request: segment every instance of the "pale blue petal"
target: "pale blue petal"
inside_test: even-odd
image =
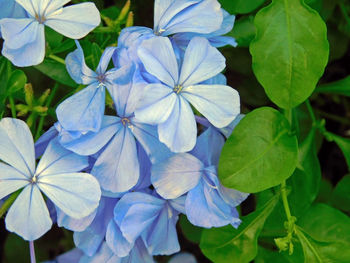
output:
[[[116,256],[115,256],[106,243],[107,242],[103,242],[96,254],[95,254],[90,257],[88,255],[84,255],[80,260],[79,263],[122,263],[121,259]]]
[[[105,106],[105,86],[98,87],[96,83],[92,83],[91,85],[68,98],[59,105],[56,110],[57,117],[60,123],[64,129],[69,130],[81,131],[85,132],[88,131],[92,131],[96,132],[100,129],[104,112]]]
[[[190,105],[183,97],[177,95],[177,99],[171,114],[166,121],[158,125],[159,140],[169,147],[171,151],[176,152],[186,152],[192,150],[196,143],[197,129],[195,118]]]
[[[177,214],[168,204],[163,207],[158,216],[154,221],[151,226],[143,232],[142,237],[148,251],[152,255],[170,255],[179,251],[180,251],[180,247],[177,235],[176,228],[176,223],[178,219]]]
[[[12,167],[0,162],[0,200],[10,194],[25,186],[30,183],[27,176]]]
[[[76,231],[81,232],[83,231],[91,224],[95,217],[97,212],[97,208],[89,215],[83,218],[79,219],[72,218],[65,214],[62,210],[57,207],[56,206],[57,216],[57,224],[59,227],[63,227],[72,231]]]
[[[48,175],[56,174],[61,173],[67,173],[74,172],[82,170],[88,166],[88,158],[84,156],[80,156],[64,148],[59,144],[58,140],[55,139],[50,142],[41,159],[37,167],[35,174],[38,178]]]
[[[197,263],[195,256],[187,252],[182,252],[173,256],[168,263]]]
[[[223,55],[215,48],[211,46],[207,39],[199,37],[194,37],[190,42],[186,50],[181,70],[179,83],[185,87],[197,84],[213,77],[220,73],[225,67],[225,59]]]
[[[45,8],[41,8],[40,7],[41,11],[40,13],[44,15],[48,15],[56,11],[62,7],[66,4],[72,0],[63,0],[47,1],[47,0],[45,1],[47,5]]]
[[[240,112],[240,100],[239,95],[237,91],[228,86],[220,85],[197,85],[184,88],[181,94],[202,114],[215,126],[219,128],[222,128],[230,124],[236,117]]]
[[[238,124],[244,117],[246,115],[242,114],[239,114],[229,125],[225,127],[220,129],[220,132],[227,138],[229,138],[232,133],[234,129]]]
[[[74,244],[88,256],[90,257],[94,256],[103,242],[105,234],[95,234],[91,232],[87,231],[82,231],[84,232],[74,232],[73,238],[74,240]]]
[[[35,143],[35,154],[36,158],[38,158],[43,154],[49,143],[52,140],[56,137],[58,136],[58,131],[57,131],[55,126],[53,126],[48,130],[41,136],[39,138]]]
[[[32,22],[37,24],[38,26],[35,27],[35,33],[33,30],[32,32],[35,37],[34,41],[30,42],[26,42],[21,48],[15,49],[7,45],[6,38],[2,50],[2,55],[9,59],[13,64],[19,67],[23,67],[35,65],[40,64],[44,60],[45,52],[45,43],[44,26],[41,24],[36,23],[38,22]],[[5,27],[1,27],[2,33]]]
[[[116,47],[107,47],[104,51],[101,57],[100,61],[96,70],[97,73],[99,74],[103,74],[105,73],[107,69],[111,59],[116,49]]]
[[[19,235],[24,239],[30,241],[36,240],[50,230],[52,223],[47,207],[38,187],[34,184],[30,184],[24,189],[10,208],[5,219],[7,231],[14,232]]]
[[[8,118],[3,118],[0,122],[0,160],[9,164],[29,178],[34,174],[35,167],[34,142],[30,131],[27,125],[24,121],[18,119]]]
[[[134,246],[134,242],[130,242],[125,238],[120,230],[119,226],[113,221],[115,220],[110,220],[110,221],[107,228],[106,237],[106,242],[109,247],[116,255],[120,257],[124,257],[128,256],[131,250]]]
[[[140,168],[140,176],[138,182],[131,191],[141,191],[150,186],[151,186],[151,182],[150,178],[151,174],[151,168],[152,164],[147,154],[139,142],[137,142],[138,160],[139,160]]]
[[[101,150],[110,140],[117,132],[119,128],[118,123],[120,123],[120,118],[112,116],[106,116],[106,114],[103,118],[100,130],[97,132],[89,132],[75,139],[69,141],[61,142],[64,147],[80,155],[84,155],[85,156],[94,154]]]
[[[205,166],[217,165],[218,164],[222,148],[225,142],[223,135],[217,131],[214,127],[210,127],[204,131],[197,139],[197,142],[195,147],[191,152],[191,154],[198,158],[198,159],[202,161]]]
[[[221,73],[207,80],[202,82],[201,84],[212,85],[218,85],[216,84],[223,85],[227,85],[227,80],[224,74]]]
[[[69,6],[52,13],[47,16],[46,17],[45,25],[50,27],[59,33],[67,37],[75,39],[79,39],[85,36],[96,27],[100,24],[101,20],[99,12],[94,3],[83,3]]]
[[[1,0],[0,3],[0,19],[5,18],[23,18],[27,17],[27,13],[26,12],[21,5],[20,5],[14,0]],[[1,33],[0,36],[1,38]]]
[[[139,178],[139,164],[137,154],[136,141],[129,128],[125,127],[120,123],[121,127],[104,151],[98,158],[91,172],[99,181],[103,189],[112,192],[125,192],[135,186]]]
[[[36,12],[35,5],[34,6],[31,0],[14,0],[19,4],[33,17],[35,17]]]
[[[218,48],[221,47],[223,47],[229,45],[233,47],[237,47],[238,44],[234,38],[226,36],[215,36],[217,37],[212,37],[208,39],[211,45]]]
[[[121,263],[154,263],[153,257],[149,254],[146,248],[144,243],[140,237],[139,239],[137,239],[135,243],[135,247],[132,249],[129,257],[126,257],[122,259]]]
[[[195,157],[187,153],[180,153],[160,163],[154,164],[152,167],[152,171],[151,180],[154,187],[159,195],[166,199],[173,199],[178,197],[184,194],[196,186],[202,174],[202,169],[204,168],[202,162]]]
[[[158,27],[155,31],[160,33],[164,36],[182,32],[209,33],[213,32],[219,29],[221,25],[223,20],[223,16],[219,2],[216,0],[204,0],[195,2],[199,2],[180,11],[167,13],[159,23]],[[193,2],[191,1],[183,0],[180,2]]]
[[[185,209],[185,205],[186,195],[182,195],[184,196],[181,196],[175,199],[168,200],[168,201],[172,208],[173,208],[179,212],[184,214],[186,213]]]
[[[96,179],[92,175],[83,173],[66,173],[62,174],[57,174],[41,176],[38,179],[38,185],[48,198],[65,213],[71,217],[78,219],[85,217],[92,213],[97,207],[99,203],[101,195],[100,187]]]
[[[169,39],[164,37],[156,37],[143,41],[138,50],[138,54],[143,64],[148,72],[155,76],[164,83],[168,85],[169,87],[173,87],[177,84],[179,76],[178,70],[178,66],[175,54],[171,43]]]
[[[141,100],[138,108],[136,109],[135,114],[136,119],[142,122],[150,124],[158,124],[164,122],[168,119],[172,112],[175,104],[177,100],[177,95],[173,91],[173,90],[162,84],[151,84],[146,87],[144,96]]]
[[[50,260],[49,262],[47,261],[43,263],[68,263],[79,262],[80,258],[85,254],[80,250],[81,249],[75,248],[58,256],[55,260],[51,262]]]
[[[79,84],[83,84],[88,85],[92,83],[97,81],[97,76],[96,72],[93,71],[86,65],[83,51],[78,41],[75,41],[77,48],[76,50],[68,54],[65,59],[66,65],[67,70],[73,80]]]

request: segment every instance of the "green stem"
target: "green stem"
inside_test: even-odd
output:
[[[17,116],[16,111],[15,104],[14,100],[12,96],[9,96],[10,107],[11,109],[11,114],[13,118],[16,118],[16,114]]]
[[[48,98],[45,106],[49,109],[49,108],[51,104],[55,94],[59,86],[60,85],[56,82]],[[44,122],[46,115],[45,116],[41,116],[39,122],[35,136],[35,140],[36,142],[39,138],[41,134],[41,132],[43,128]]]
[[[313,109],[309,100],[305,100],[307,101],[305,102],[310,115],[310,117],[312,121],[313,124],[316,124],[317,121],[314,113]]]
[[[349,26],[350,26],[350,18],[348,14],[347,15],[347,11],[346,8],[342,2],[339,2],[339,6],[343,15]]]
[[[0,218],[2,217],[11,206],[14,202],[18,196],[21,192],[22,189],[19,190],[15,192],[11,195],[9,197],[3,204],[0,208]]]
[[[53,54],[50,54],[48,57],[64,65],[65,65],[65,60]]]
[[[350,125],[350,120],[349,120],[346,118],[345,118],[335,115],[319,110],[316,110],[316,112],[324,117],[340,123],[341,123],[345,125]]]
[[[284,208],[286,215],[288,221],[290,222],[292,217],[290,210],[290,209],[287,197],[286,185],[286,181],[283,181],[281,184],[281,195]]]

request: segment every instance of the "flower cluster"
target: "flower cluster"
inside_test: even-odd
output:
[[[154,28],[130,27],[123,29],[118,40],[118,46],[105,49],[97,69],[93,70],[86,65],[82,46],[76,41],[77,49],[69,54],[65,59],[67,70],[74,81],[87,86],[61,103],[56,110],[58,122],[35,143],[35,153],[32,139],[26,126],[20,120],[4,119],[0,122],[0,158],[4,163],[0,163],[0,199],[19,189],[24,188],[7,214],[5,227],[28,240],[35,240],[49,230],[53,220],[60,226],[74,231],[74,241],[80,252],[70,254],[82,262],[153,262],[153,255],[170,255],[180,250],[176,229],[176,224],[181,213],[194,225],[207,228],[224,226],[230,224],[236,228],[241,222],[236,208],[248,195],[222,186],[218,180],[217,167],[221,150],[225,141],[240,118],[240,105],[238,92],[226,85],[226,80],[222,72],[225,67],[225,59],[216,47],[236,44],[233,38],[222,36],[233,28],[234,17],[223,10],[217,0],[155,0]],[[80,39],[100,23],[100,18],[93,4],[87,3],[62,7],[68,0],[16,0],[13,4],[23,6],[25,18],[12,17],[0,20],[1,33],[4,40],[3,55],[19,66],[33,65],[42,62],[45,53],[44,26],[48,26],[69,38]],[[105,115],[106,91],[113,100],[115,115]],[[40,191],[48,197],[47,204],[54,212],[50,214]],[[35,170],[35,157],[41,159]],[[84,15],[79,14],[84,8]]]

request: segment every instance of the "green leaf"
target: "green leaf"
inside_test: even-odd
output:
[[[99,63],[103,52],[102,51],[99,46],[99,45],[95,44],[97,43],[92,43],[91,48],[92,60],[93,68],[97,68],[97,67]]]
[[[54,54],[55,54],[59,53],[64,52],[73,48],[74,46],[75,48],[75,44],[74,40],[70,39],[66,39],[68,40],[63,41],[60,45],[53,49],[52,50],[51,52]]]
[[[236,127],[223,148],[219,163],[219,177],[224,186],[236,189],[240,191],[252,193],[261,191],[277,185],[291,176],[296,167],[298,151],[296,135],[290,134],[290,126],[286,118],[276,110],[268,107],[262,107],[247,114]]]
[[[254,22],[253,24],[254,17],[252,16],[246,16],[248,17],[243,17],[235,21],[235,24],[233,29],[228,35],[235,38],[238,44],[238,46],[243,47],[248,47],[251,41],[254,39],[255,35],[255,31]]]
[[[326,28],[325,24],[317,12],[304,4],[303,0],[273,0],[271,4],[257,13],[256,17],[254,22],[257,30],[256,38],[251,42],[250,49],[253,59],[253,70],[259,82],[261,83],[270,99],[281,108],[293,108],[307,99],[313,92],[319,79],[322,75],[328,60],[329,46],[327,39]]]
[[[8,94],[7,89],[7,83],[11,73],[12,67],[11,63],[5,57],[1,56],[0,57],[0,119],[1,119],[4,113],[5,107],[5,102]]]
[[[63,39],[63,36],[54,30],[49,27],[45,27],[45,38],[49,45],[51,49],[53,49],[60,46]]]
[[[346,212],[350,212],[350,175],[346,175],[339,181],[334,190],[331,196],[331,204],[335,207],[341,210]]]
[[[300,227],[297,227],[297,235],[303,248],[305,260],[304,261],[305,263],[310,262],[350,262],[350,250],[348,249],[350,246],[350,218],[338,210],[323,204],[316,204],[297,222]]]
[[[277,250],[272,251],[272,250],[259,247],[257,256],[254,260],[254,263],[290,263],[299,262],[299,263],[303,261],[303,256],[300,245],[296,244],[297,246],[294,247],[294,251],[292,255],[290,255],[286,252],[280,252]]]
[[[244,14],[249,13],[253,11],[263,4],[266,1],[264,0],[219,0],[219,1],[224,9],[228,11],[229,13],[234,14]]]
[[[76,87],[78,85],[71,78],[68,73],[64,64],[58,62],[50,59],[45,59],[44,62],[34,67],[44,74],[46,75],[52,79],[62,84],[72,87]]]
[[[7,91],[8,95],[16,92],[23,89],[25,84],[27,83],[27,78],[25,74],[22,70],[16,70],[11,73],[11,74],[7,84]]]
[[[333,82],[321,85],[318,87],[317,87],[315,91],[321,93],[340,94],[338,95],[350,96],[350,76],[347,77],[338,81]]]
[[[199,227],[192,225],[184,215],[181,215],[180,218],[179,223],[181,227],[182,232],[186,238],[187,239],[192,242],[194,243],[199,244],[201,237],[202,231],[203,229]]]
[[[213,261],[219,263],[224,262],[222,263],[231,262],[233,258],[235,261],[240,263],[249,262],[254,259],[258,251],[257,241],[260,233],[265,221],[275,206],[279,198],[279,194],[277,194],[263,206],[254,212],[242,218],[242,224],[236,229],[229,225],[221,228],[204,229],[202,233],[202,239],[201,237],[200,247],[204,255]]]
[[[343,153],[344,157],[345,157],[348,168],[350,171],[350,139],[344,138],[340,136],[333,134],[329,132],[326,132],[327,137],[331,139],[336,143]]]

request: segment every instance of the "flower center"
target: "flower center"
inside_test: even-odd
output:
[[[161,29],[158,30],[153,33],[157,36],[160,36],[162,33],[166,31],[166,30],[161,28]]]
[[[35,175],[31,178],[30,183],[32,184],[36,184],[37,182],[37,177]]]
[[[46,20],[47,19],[43,16],[39,16],[37,13],[35,16],[35,19],[41,24],[43,24]]]
[[[97,80],[101,83],[105,82],[105,78],[106,78],[104,74],[100,74],[99,76],[98,74]]]
[[[173,89],[174,92],[178,94],[180,93],[183,88],[184,87],[180,85],[176,85]]]
[[[121,119],[123,125],[126,127],[130,128],[132,131],[133,129],[134,128],[132,124],[128,118],[125,117]]]

